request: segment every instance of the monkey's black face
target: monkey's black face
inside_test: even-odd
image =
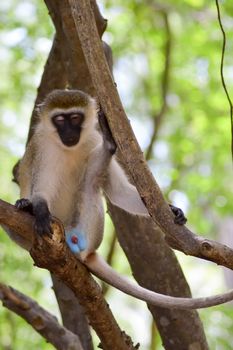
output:
[[[61,140],[63,144],[69,147],[75,146],[79,141],[81,132],[81,126],[84,120],[84,114],[80,112],[73,112],[71,113],[61,113],[56,115],[52,117],[52,122],[53,124],[56,128]]]

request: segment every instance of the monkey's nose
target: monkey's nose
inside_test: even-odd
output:
[[[71,143],[76,141],[76,138],[74,137],[69,137],[68,139],[69,143],[70,141]]]

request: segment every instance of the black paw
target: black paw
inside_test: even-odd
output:
[[[22,198],[20,199],[15,202],[15,206],[17,209],[25,211],[31,213],[29,214],[33,214],[33,206],[29,199]]]
[[[183,225],[187,222],[187,219],[184,214],[182,210],[182,209],[176,207],[170,204],[169,205],[170,207],[175,216],[174,221],[176,224]]]
[[[49,211],[46,201],[42,200],[38,200],[40,201],[37,201],[33,208],[33,213],[35,217],[35,230],[38,235],[47,235],[51,236],[53,232],[52,231],[52,226],[51,228],[52,221],[52,217]]]
[[[103,136],[104,141],[107,148],[112,155],[115,154],[117,147],[117,146],[113,137],[110,129],[105,115],[101,108],[100,111],[98,113],[98,117],[99,123]]]

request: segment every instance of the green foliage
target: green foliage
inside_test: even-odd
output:
[[[150,142],[155,117],[161,108],[166,51],[166,42],[170,38],[171,48],[169,70],[169,82],[165,97],[167,105],[153,149],[153,158],[149,163],[151,168],[168,198],[185,209],[191,227],[197,232],[218,239],[219,228],[231,214],[233,209],[232,186],[232,168],[230,148],[231,141],[229,107],[221,84],[220,73],[220,65],[222,37],[217,20],[215,2],[208,0],[171,0],[156,2],[152,0],[122,1],[105,0],[101,2],[105,17],[109,19],[109,27],[105,37],[107,42],[112,46],[115,63],[115,76],[123,101],[143,149],[147,148]],[[13,165],[22,154],[27,133],[30,115],[45,61],[50,48],[53,30],[47,11],[43,3],[35,0],[9,0],[0,2],[0,136],[0,198],[13,202],[19,196],[17,186],[11,182]],[[34,268],[28,254],[24,252],[8,239],[4,233],[0,230],[0,279],[33,297],[46,307],[53,311],[55,302],[48,288],[50,284],[48,274],[44,271]],[[0,308],[0,349],[21,349],[26,347],[32,349],[52,349],[25,322],[5,309]],[[231,307],[218,307],[201,312],[211,349],[225,350],[231,348],[231,340],[233,311]],[[224,71],[230,94],[233,98],[232,60],[233,36],[233,8],[230,0],[221,1],[222,19],[228,37]],[[209,278],[213,281],[221,281],[221,272],[219,268],[195,265],[196,270],[186,262],[190,258],[186,258],[184,262],[191,285],[196,273],[214,271]],[[132,322],[129,316],[130,323],[126,320],[120,320],[130,331],[134,339],[141,342],[143,349],[149,349],[150,335],[139,330],[138,324]],[[127,308],[127,315],[131,315],[149,329],[150,325],[149,315],[131,298]],[[121,310],[122,304],[112,291],[110,297],[116,315]],[[118,250],[114,264],[126,271],[120,257],[122,253]],[[207,293],[219,292],[218,282]],[[108,248],[108,238],[102,248],[104,255]],[[169,32],[166,26],[166,18],[169,26]],[[138,312],[136,317],[135,304]]]

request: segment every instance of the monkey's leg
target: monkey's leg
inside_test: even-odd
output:
[[[106,170],[112,157],[113,148],[116,149],[112,145],[110,138],[109,139],[106,133],[103,137],[103,143],[96,147],[88,160],[86,173],[83,185],[82,198],[82,203],[77,203],[77,212],[79,212],[79,216],[77,220],[76,227],[73,227],[70,231],[66,232],[66,241],[69,247],[74,254],[82,253],[82,257],[83,257],[94,251],[99,245],[102,239],[103,229],[104,215],[102,199],[100,191],[100,188],[104,178]]]
[[[87,169],[83,186],[83,194],[81,210],[78,222],[76,227],[66,233],[66,241],[71,251],[75,254],[82,253],[83,256],[90,251],[94,251],[102,241],[104,215],[102,205],[102,201],[100,193],[100,189],[106,170],[108,167],[111,159],[116,150],[116,144],[113,138],[105,116],[103,111],[101,109],[98,115],[99,123],[103,138],[103,144],[99,145],[93,152],[88,160]]]

